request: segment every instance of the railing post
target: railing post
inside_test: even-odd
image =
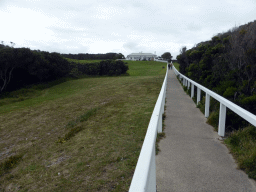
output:
[[[197,87],[197,106],[200,101],[201,99],[201,89],[200,91],[199,87]]]
[[[191,98],[195,97],[194,96],[194,84],[191,83]]]
[[[158,123],[157,127],[158,133],[162,133],[162,112],[160,112],[160,114],[158,116]]]
[[[146,186],[146,190],[144,191],[149,192],[156,192],[156,169],[155,154],[155,147],[153,147],[153,149],[150,165],[149,176],[148,181],[148,185]]]
[[[188,81],[188,86],[187,86],[189,90],[190,86],[190,81]]]
[[[219,119],[218,135],[219,135],[224,137],[225,133],[225,129],[226,117],[226,106],[224,104],[220,103]]]
[[[209,116],[210,101],[210,96],[207,92],[206,94],[205,103],[205,117],[208,118]]]

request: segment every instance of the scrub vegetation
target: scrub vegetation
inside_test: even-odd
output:
[[[185,46],[180,50],[180,54],[177,58],[178,63],[180,64],[179,71],[186,76],[238,105],[248,111],[256,115],[256,30],[256,21],[237,27],[235,27],[227,32],[218,34],[208,41],[199,43],[194,48],[187,50]],[[256,131],[256,128],[227,108],[226,125],[226,133],[227,139],[224,141],[230,149],[232,153],[237,161],[240,168],[246,171],[249,177],[256,179],[256,159],[255,152],[256,138],[254,135]],[[219,103],[215,99],[211,98],[210,105],[210,115],[208,119],[208,123],[214,126],[217,131],[218,126],[219,112]],[[198,107],[204,114],[205,98],[205,93],[202,93],[202,98],[200,104],[199,102]],[[197,96],[197,91],[195,88],[195,99]]]
[[[1,104],[0,111],[0,191],[103,191],[128,191],[153,109],[162,85],[166,69],[165,64],[151,61],[128,61],[128,76],[101,76],[73,79],[63,81],[53,81],[49,84],[40,84],[8,93],[17,96],[17,100],[12,103],[13,97],[0,99]]]
[[[68,59],[64,58],[61,54],[57,53],[51,53],[43,51],[37,50],[31,50],[28,48],[15,48],[7,46],[0,44],[0,96],[7,93],[11,91],[17,90],[25,87],[37,84],[48,83],[52,81],[71,77],[72,78],[77,78],[83,76],[105,76],[103,75],[112,76],[116,76],[126,74],[128,68],[123,61],[119,60],[115,60],[119,54],[114,53],[104,54],[100,54],[101,61],[97,62],[97,60],[82,62],[79,59],[78,62],[72,62]]]

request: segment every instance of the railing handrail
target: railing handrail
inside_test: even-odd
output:
[[[162,123],[162,118],[163,106],[164,108],[163,102],[165,102],[165,96],[168,70],[167,69],[166,73],[162,86],[161,90],[154,108],[148,127],[147,131],[141,150],[135,170],[132,181],[130,187],[129,192],[143,192],[156,191],[156,185],[155,164],[155,143],[157,135],[157,132],[159,128],[159,123]]]
[[[210,95],[212,97],[218,101],[223,104],[231,110],[237,114],[241,117],[243,118],[253,125],[256,126],[256,116],[248,111],[244,109],[230,101],[214,92],[201,85],[190,79],[184,75],[177,71],[177,70],[174,66],[174,70],[177,76],[178,73],[180,76],[196,86],[197,87],[198,87],[206,93]]]

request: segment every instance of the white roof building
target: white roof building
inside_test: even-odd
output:
[[[157,56],[157,55],[150,53],[132,53],[128,55],[127,55],[126,59],[129,60],[154,60]]]

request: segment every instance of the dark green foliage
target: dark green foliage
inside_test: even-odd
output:
[[[216,131],[218,130],[219,118],[219,111],[212,111],[214,112],[210,113],[210,115],[207,120],[207,123],[211,125],[215,128],[215,132]]]
[[[29,85],[46,83],[69,76],[74,77],[78,77],[82,75],[111,75],[109,76],[125,74],[129,67],[121,61],[108,60],[97,63],[84,64],[70,63],[62,56],[58,53],[52,53],[41,51],[33,51],[27,48],[14,48],[3,45],[1,45],[0,50],[0,93],[13,91],[22,88]],[[106,54],[106,58],[123,58],[122,54],[110,53]]]
[[[197,106],[204,115],[205,111],[205,96],[203,96],[201,100],[198,104]]]
[[[12,91],[23,87],[27,85],[52,81],[66,76],[68,75],[70,69],[69,62],[65,59],[58,53],[50,53],[46,52],[32,51],[27,48],[6,48],[4,49],[0,49],[0,72],[1,76],[0,83],[0,93],[4,91]]]
[[[0,176],[2,175],[17,165],[22,158],[22,155],[14,155],[16,156],[12,156],[7,159],[7,160],[0,164]]]
[[[188,77],[220,95],[226,98],[254,114],[256,114],[256,57],[256,20],[246,25],[241,26],[234,30],[214,36],[210,41],[202,42],[198,44],[190,50],[186,50],[184,46],[180,51],[180,55],[176,56],[180,66],[180,72]],[[239,124],[240,118],[233,119],[236,117],[230,113],[227,116],[226,126],[229,127],[238,129],[240,125],[244,125],[243,119]],[[216,107],[211,105],[211,107],[219,108],[218,103],[214,103]]]
[[[172,57],[170,52],[165,52],[165,53],[160,56],[165,60],[168,60],[168,62],[171,62],[173,55]]]
[[[233,87],[228,87],[224,93],[223,94],[224,97],[233,99],[237,90],[237,88]]]
[[[183,47],[180,51],[180,55],[177,56],[177,60],[180,65],[179,67],[179,71],[183,74],[185,74],[186,70],[186,69],[189,65],[189,63],[190,63],[188,58],[189,52],[186,47]]]
[[[112,60],[105,60],[98,63],[92,63],[84,64],[76,63],[72,63],[71,75],[75,76],[76,75],[82,74],[95,76],[96,75],[102,76],[107,75],[111,76],[116,75],[126,74],[128,67],[123,61],[117,60],[118,61]]]
[[[118,59],[125,59],[124,55],[120,53],[112,53],[100,54],[96,54],[81,53],[77,54],[62,54],[62,56],[66,57],[66,58],[82,60],[107,60],[111,59],[109,60]]]

